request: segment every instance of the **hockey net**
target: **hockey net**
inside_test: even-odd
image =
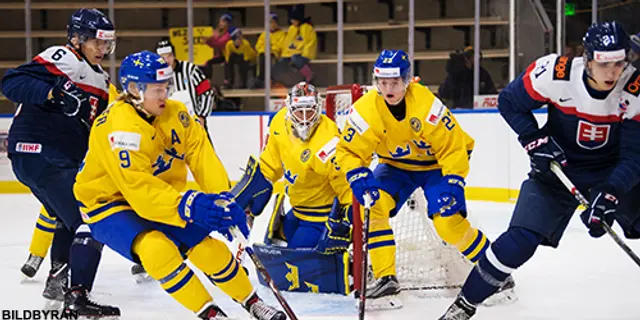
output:
[[[397,276],[403,290],[413,292],[420,296],[437,297],[450,297],[457,294],[471,268],[471,263],[466,260],[455,247],[448,245],[442,241],[436,232],[432,222],[427,215],[427,203],[423,191],[419,188],[414,192],[395,217],[389,221],[394,232],[396,247],[396,268]],[[335,120],[341,130],[344,128],[349,109],[353,103],[371,88],[356,84],[351,85],[331,86],[327,88],[325,99],[326,115]],[[362,219],[354,219],[353,241],[354,271],[354,284],[357,291],[361,277]],[[359,204],[354,200],[354,212],[359,212]]]

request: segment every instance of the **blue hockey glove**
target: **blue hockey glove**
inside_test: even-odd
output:
[[[249,237],[249,229],[247,221],[247,215],[244,209],[239,206],[234,200],[234,195],[228,192],[223,192],[219,194],[208,194],[207,196],[214,201],[215,204],[224,208],[226,213],[225,219],[230,220],[231,224],[230,226],[222,227],[216,230],[223,235],[230,241],[233,241],[233,237],[229,229],[230,227],[237,226],[247,240]]]
[[[614,194],[612,187],[607,185],[601,185],[592,188],[591,192],[590,207],[581,213],[580,216],[583,222],[589,229],[589,233],[593,238],[598,238],[605,234],[605,231],[602,225],[602,221],[608,224],[607,225],[612,226],[614,219],[614,215],[616,211],[618,203],[618,199]]]
[[[65,77],[63,76],[57,78],[56,82],[52,88],[53,104],[59,107],[61,112],[67,116],[72,117],[76,117],[85,104],[88,108],[88,99],[89,95],[84,91],[76,86],[72,81]]]
[[[541,175],[548,175],[550,172],[550,162],[555,161],[561,165],[566,167],[567,161],[564,151],[554,139],[553,137],[549,136],[542,130],[538,130],[535,134],[520,137],[519,139],[524,148],[527,152],[530,158],[531,166],[534,172]]]
[[[178,207],[178,211],[181,218],[189,223],[194,223],[209,231],[217,231],[227,236],[228,228],[232,226],[238,226],[241,231],[248,236],[248,228],[246,224],[246,216],[243,210],[234,202],[232,197],[226,194],[207,194],[189,189],[183,196]]]
[[[379,191],[381,188],[381,186],[377,179],[373,176],[373,172],[369,168],[365,167],[361,167],[352,170],[346,173],[346,177],[349,183],[352,190],[353,194],[361,205],[364,205],[364,195],[369,192],[373,201],[371,205],[374,205],[376,200],[378,200],[380,196]]]
[[[446,175],[435,185],[427,188],[426,192],[428,211],[430,217],[438,213],[443,217],[451,216],[458,212],[466,212],[466,202],[464,192],[465,181],[462,177],[455,175]]]
[[[343,207],[336,201],[329,216],[317,245],[315,251],[323,254],[330,255],[346,251],[351,243],[351,227],[352,209],[351,205],[345,206]]]

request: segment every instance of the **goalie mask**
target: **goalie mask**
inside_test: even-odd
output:
[[[287,120],[290,122],[296,136],[304,141],[308,140],[313,133],[319,122],[321,114],[318,92],[314,86],[306,83],[307,82],[301,82],[291,88],[286,98],[287,116]]]

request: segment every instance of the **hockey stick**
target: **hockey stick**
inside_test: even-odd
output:
[[[362,256],[361,275],[361,279],[359,291],[359,305],[358,303],[359,320],[364,320],[365,309],[366,299],[367,271],[368,261],[368,244],[369,234],[370,216],[371,206],[373,201],[371,195],[365,192],[364,197],[365,204],[364,205],[364,215],[362,231]]]
[[[238,239],[240,244],[244,247],[244,250],[249,256],[252,260],[258,272],[262,275],[265,280],[269,285],[269,287],[289,318],[291,320],[298,320],[298,319],[294,312],[280,292],[276,286],[273,280],[264,266],[253,250],[251,246],[247,245],[247,240],[242,233],[236,226],[229,229],[233,236]]]
[[[575,186],[562,170],[561,166],[555,162],[551,162],[551,169],[555,174],[561,181],[569,191],[576,199],[579,203],[588,208],[590,205],[588,201],[584,196]],[[636,254],[618,235],[604,220],[601,223],[604,229],[610,236],[627,255],[640,267],[640,258]]]

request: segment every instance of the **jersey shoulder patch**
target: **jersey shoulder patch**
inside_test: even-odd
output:
[[[553,80],[559,80],[568,81],[570,80],[572,60],[573,60],[566,56],[558,56],[555,61],[553,68]]]
[[[349,109],[348,114],[347,121],[361,136],[369,129],[369,125],[362,115],[358,112],[357,107],[356,109],[357,104],[355,104]],[[370,109],[375,110],[375,107]]]
[[[333,137],[330,141],[325,144],[316,154],[316,155],[320,160],[323,163],[325,163],[335,154],[337,145],[339,141],[339,137]]]
[[[79,69],[82,62],[81,58],[71,49],[65,46],[52,46],[47,49],[34,58],[35,61],[46,66],[49,71],[57,75],[64,75],[72,79],[75,72]]]
[[[435,126],[437,125],[445,113],[446,107],[438,98],[434,97],[428,114],[425,120],[426,122],[431,124]]]
[[[134,151],[140,151],[141,135],[142,134],[134,132],[119,131],[115,131],[108,134],[108,139],[112,150],[119,149],[129,150]]]

